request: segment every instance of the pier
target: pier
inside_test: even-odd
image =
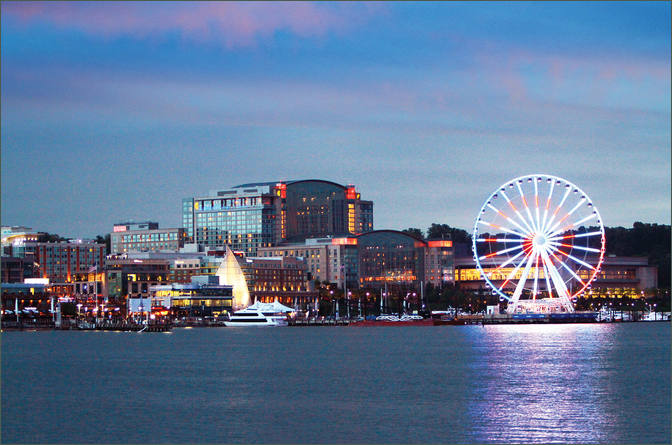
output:
[[[347,326],[351,322],[347,319],[296,319],[288,321],[288,326],[293,327],[299,327],[322,326]]]

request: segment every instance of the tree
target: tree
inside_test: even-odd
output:
[[[458,228],[454,228],[446,224],[440,224],[434,223],[427,229],[427,239],[449,239],[456,243],[462,243],[471,244],[471,235],[467,231]]]
[[[67,241],[67,238],[64,238],[57,234],[53,234],[44,232],[46,233],[40,233],[38,236],[38,242],[56,242]]]
[[[402,232],[410,235],[420,239],[424,239],[424,235],[421,229],[415,228],[408,228],[403,230],[402,231]]]
[[[103,236],[99,235],[96,236],[95,241],[97,243],[101,244],[105,244],[106,248],[106,254],[110,254],[111,252],[111,237],[109,233]]]

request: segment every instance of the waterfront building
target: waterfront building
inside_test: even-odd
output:
[[[452,282],[453,268],[453,257],[452,240],[423,240],[403,232],[392,230],[379,230],[358,236],[357,241],[359,257],[359,286],[379,288],[392,285],[401,285],[413,289],[419,289],[421,283],[431,283],[437,286]]]
[[[37,242],[41,233],[33,231],[33,229],[22,226],[1,226],[1,236],[2,256],[9,256],[22,258],[25,257],[25,242]]]
[[[378,230],[352,237],[307,239],[302,243],[294,243],[259,249],[259,257],[295,257],[305,259],[310,278],[335,284],[342,289],[347,288],[353,290],[360,287],[378,288],[394,284],[401,284],[419,290],[420,282],[431,283],[436,286],[453,281],[453,257],[452,240],[422,240],[402,232],[391,230]]]
[[[25,242],[25,258],[34,262],[34,277],[48,279],[52,290],[61,295],[71,295],[74,291],[74,275],[92,272],[97,268],[101,268],[105,260],[105,245],[96,243],[94,241],[77,239],[64,242]]]
[[[152,230],[160,228],[158,222],[148,221],[138,222],[130,221],[128,222],[122,222],[114,224],[113,228],[113,232],[121,232],[141,230]]]
[[[150,286],[154,286],[164,284],[170,284],[170,260],[166,259],[133,259],[123,256],[110,255],[106,261],[105,268],[107,287],[107,297],[114,300],[123,301],[130,297],[132,298],[147,297]]]
[[[317,298],[318,294],[311,282],[307,279],[306,264],[305,260],[300,257],[254,257],[246,259],[246,266],[252,273],[251,295],[257,302],[270,303],[276,301],[294,307],[305,308]]]
[[[179,285],[178,283],[150,286],[151,306],[171,309],[174,317],[190,317],[217,316],[233,312],[233,286],[217,284],[213,282],[192,282]]]
[[[642,297],[645,290],[657,287],[657,266],[649,266],[647,257],[619,257],[611,255],[605,257],[600,271],[587,294],[596,297],[605,297],[610,296],[635,298]],[[463,289],[487,293],[491,290],[485,286],[485,282],[475,264],[473,257],[463,256],[455,259],[455,283]],[[494,286],[501,286],[514,268],[505,267],[494,273],[492,278]],[[513,290],[522,273],[520,269],[503,289]],[[589,275],[583,269],[578,276],[583,280],[589,280]],[[490,271],[488,260],[484,258],[481,262],[486,272]],[[540,289],[545,291],[545,280],[541,279],[539,283]],[[597,259],[585,260],[591,264],[597,264]],[[544,277],[543,270],[539,270],[540,278]]]
[[[201,270],[202,258],[182,258],[180,259],[175,259],[170,261],[170,271],[169,278],[171,282],[178,283],[190,283],[193,276],[202,275]]]
[[[215,248],[227,246],[248,256],[257,256],[259,248],[273,246],[283,242],[297,242],[313,237],[353,235],[373,230],[373,202],[363,201],[353,185],[344,186],[333,182],[321,180],[301,180],[299,181],[252,183],[239,185],[229,189],[212,191],[206,195],[183,199],[182,205],[183,223],[187,239],[200,245]]]
[[[76,298],[89,298],[87,297],[104,298],[107,296],[107,283],[106,274],[103,268],[96,267],[85,273],[78,273],[73,275],[72,286],[72,295]]]
[[[358,285],[358,274],[357,239],[353,237],[347,237],[337,238],[326,237],[322,238],[310,238],[300,243],[285,243],[274,247],[260,248],[258,252],[258,257],[293,257],[305,260],[308,280],[325,281],[336,284],[339,288],[343,288],[347,279],[347,287],[354,290]]]
[[[177,251],[184,246],[186,238],[185,232],[183,228],[168,228],[160,229],[158,223],[152,222],[146,222],[144,223],[121,223],[113,225],[113,232],[110,233],[110,240],[111,254],[120,254],[130,252],[169,251]]]
[[[53,295],[50,291],[48,285],[39,283],[10,283],[2,282],[1,287],[1,307],[3,315],[7,311],[12,311],[12,317],[16,316],[16,309],[22,311],[27,308],[32,308],[45,314],[49,311]]]
[[[1,266],[0,268],[2,283],[22,283],[26,274],[24,258],[13,257],[11,256],[1,256]]]

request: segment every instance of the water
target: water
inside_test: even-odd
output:
[[[2,443],[177,443],[181,442],[256,443],[485,443],[489,442],[670,443],[670,323],[636,323],[628,324],[339,328],[231,328],[177,329],[170,333],[58,332],[6,332],[2,334]]]

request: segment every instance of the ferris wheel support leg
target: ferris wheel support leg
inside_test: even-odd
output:
[[[518,305],[518,302],[528,276],[532,264],[535,256],[530,254],[528,257],[526,266],[520,279],[517,285],[513,295],[507,307],[507,313],[514,313]]]
[[[548,255],[547,251],[542,251],[541,254],[543,262],[545,263],[550,274],[551,280],[555,286],[561,303],[565,309],[569,312],[574,312],[574,308],[571,302],[569,297],[569,293],[566,287],[564,282],[560,276],[556,268],[553,264]]]

